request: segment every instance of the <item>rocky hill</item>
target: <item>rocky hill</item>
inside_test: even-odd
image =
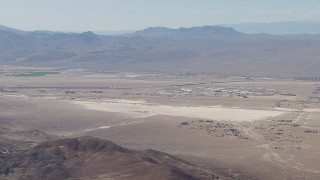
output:
[[[152,150],[148,150],[144,152],[140,151],[132,150],[119,146],[110,141],[91,137],[82,137],[78,138],[70,138],[44,142],[20,154],[16,154],[12,156],[1,156],[0,167],[1,179],[44,179],[48,180],[65,179],[135,179],[139,180],[148,179],[182,179],[218,179],[223,177],[223,176],[205,171],[198,167],[179,158],[160,152]]]

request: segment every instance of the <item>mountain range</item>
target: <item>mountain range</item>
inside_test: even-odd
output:
[[[265,33],[281,35],[286,34],[320,34],[320,22],[310,21],[311,22],[305,21],[306,22],[290,21],[286,22],[263,23],[250,23],[234,24],[224,25],[222,26],[231,27],[238,31],[246,33]]]
[[[167,73],[189,73],[187,72],[225,75],[287,77],[320,77],[320,67],[319,58],[320,52],[320,35],[303,34],[293,35],[249,34],[239,32],[230,27],[212,26],[173,29],[162,27],[154,27],[128,34],[113,36],[96,35],[92,32],[76,33],[68,33],[44,31],[27,32],[1,26],[0,31],[0,64],[7,65],[32,66],[52,66],[74,68],[82,68],[101,71],[138,72]]]

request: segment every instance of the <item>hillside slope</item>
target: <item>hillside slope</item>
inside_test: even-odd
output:
[[[2,157],[1,164],[0,174],[1,179],[47,179],[45,180],[55,179],[137,179],[141,180],[146,179],[182,179],[206,179],[217,178],[217,175],[205,173],[200,169],[192,164],[170,155],[152,150],[148,150],[144,152],[140,151],[130,150],[117,145],[110,141],[105,140],[92,137],[81,137],[79,138],[73,138],[44,142],[34,147],[23,153],[7,157]]]

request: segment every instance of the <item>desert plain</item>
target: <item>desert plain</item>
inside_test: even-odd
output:
[[[137,150],[154,149],[185,159],[209,171],[219,171],[233,179],[318,179],[320,175],[320,83],[317,79],[294,78],[276,78],[233,76],[219,76],[208,73],[204,74],[186,73],[169,74],[137,72],[128,73],[116,72],[89,71],[81,69],[55,68],[51,67],[41,68],[28,67],[0,66],[0,150],[1,154],[20,152],[43,141],[68,137],[92,136],[110,140],[124,147]]]

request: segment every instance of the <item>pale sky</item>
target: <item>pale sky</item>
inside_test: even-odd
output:
[[[11,27],[24,30],[42,30],[65,31],[100,31],[107,30],[112,31],[135,30],[142,29],[153,26],[162,26],[174,28],[209,25],[245,23],[258,22],[256,23],[287,21],[320,21],[320,0],[0,0],[0,24]]]

